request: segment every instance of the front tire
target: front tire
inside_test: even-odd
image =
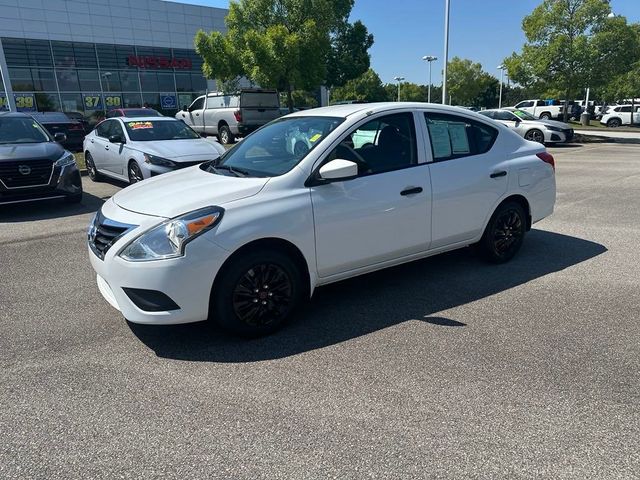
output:
[[[504,263],[512,259],[520,249],[525,237],[527,221],[525,212],[521,205],[515,202],[508,202],[499,206],[492,216],[478,245],[484,257],[491,262],[496,263]]]
[[[133,160],[129,162],[128,169],[128,173],[129,183],[132,184],[142,181],[144,178],[140,167],[136,161]]]
[[[231,260],[231,263],[224,267],[214,285],[210,305],[210,317],[222,328],[235,334],[247,337],[257,337],[267,335],[281,328],[293,315],[303,297],[303,276],[298,266],[288,255],[276,250],[264,250],[241,255]]]
[[[87,151],[85,155],[85,164],[89,178],[94,182],[98,182],[102,180],[102,175],[98,171],[96,167],[90,152]]]
[[[544,140],[544,135],[542,131],[538,129],[534,129],[527,131],[524,138],[527,140],[532,141],[539,143],[544,144],[545,138]]]

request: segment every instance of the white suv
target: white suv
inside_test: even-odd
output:
[[[89,255],[100,290],[106,300],[132,322],[151,324],[187,323],[211,318],[227,329],[249,336],[265,334],[281,326],[316,287],[365,273],[474,244],[493,262],[506,262],[516,254],[532,224],[553,213],[556,190],[553,158],[542,145],[527,141],[504,126],[478,114],[453,107],[419,104],[380,103],[333,106],[290,114],[256,131],[217,160],[158,177],[126,188],[104,203],[92,222],[88,234]],[[305,135],[309,149],[291,149],[288,138]],[[363,131],[372,140],[357,146],[354,141]]]
[[[634,124],[640,123],[640,105],[635,105],[635,109],[634,111],[632,105],[620,105],[616,106],[610,107],[602,117],[600,123],[611,128],[616,128],[625,125],[631,125],[631,117],[632,109],[634,112]]]

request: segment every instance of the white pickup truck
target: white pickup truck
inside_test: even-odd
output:
[[[546,120],[555,119],[560,119],[563,115],[563,104],[552,104],[557,102],[551,102],[540,99],[535,99],[533,100],[528,100],[522,101],[515,105],[513,108],[524,111],[537,118]]]
[[[244,136],[280,116],[280,107],[279,96],[277,90],[255,89],[245,89],[235,94],[213,93],[196,98],[189,107],[185,106],[176,114],[176,118],[190,126],[199,133],[207,135],[216,135],[222,145],[234,143],[236,136]]]

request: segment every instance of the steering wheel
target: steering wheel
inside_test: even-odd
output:
[[[345,160],[353,161],[358,167],[359,173],[370,173],[372,172],[371,168],[362,156],[352,148],[349,146],[341,143],[339,147],[344,148],[351,158],[342,158]],[[339,156],[342,157],[342,155]]]

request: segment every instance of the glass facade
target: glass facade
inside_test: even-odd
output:
[[[174,115],[180,107],[206,91],[207,83],[202,73],[202,60],[193,50],[121,45],[117,45],[10,38],[2,37],[2,43],[9,73],[9,80],[15,96],[17,108],[24,111],[51,111],[80,112],[93,124],[105,116],[107,110],[122,107],[137,107],[146,106],[157,110],[166,115]]]

